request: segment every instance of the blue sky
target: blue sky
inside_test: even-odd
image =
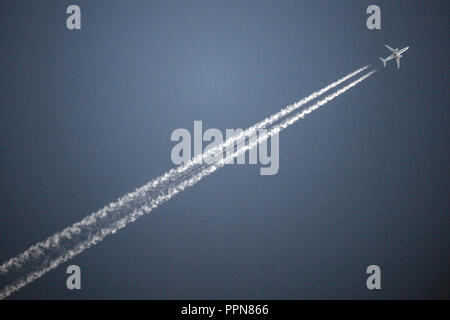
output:
[[[280,172],[273,176],[260,176],[258,166],[227,166],[131,225],[19,291],[11,299],[96,299],[100,298],[179,299],[426,298],[448,298],[449,150],[447,2],[394,1],[380,3],[383,29],[371,31],[366,28],[366,9],[370,1],[127,1],[76,1],[82,11],[82,30],[69,32],[65,26],[67,1],[3,1],[0,5],[0,98],[1,175],[0,259],[4,261],[171,168],[172,130],[193,127],[194,120],[202,120],[205,128],[244,128],[367,63],[381,68],[377,57],[389,55],[383,44],[399,47],[410,46],[398,71],[393,64],[280,134]],[[374,263],[382,268],[382,291],[367,291],[365,268]],[[65,287],[67,265],[78,264],[82,271],[82,291],[70,291]]]

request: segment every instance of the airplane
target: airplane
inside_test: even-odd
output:
[[[397,63],[397,67],[399,70],[400,66],[400,58],[402,57],[402,53],[403,53],[409,49],[409,47],[406,47],[402,49],[394,49],[387,45],[384,46],[389,49],[392,53],[391,55],[384,59],[380,57],[379,58],[383,63],[384,67],[386,67],[386,62],[395,58]]]

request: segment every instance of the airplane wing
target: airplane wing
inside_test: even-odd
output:
[[[394,52],[396,50],[394,49],[389,46],[385,44],[386,49],[387,48],[392,52]]]
[[[395,55],[393,54],[384,59],[386,61],[387,61],[391,60],[395,58]]]
[[[400,67],[400,57],[398,56],[396,58],[397,66],[398,70]]]

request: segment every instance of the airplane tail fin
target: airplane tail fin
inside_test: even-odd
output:
[[[386,60],[382,59],[384,58],[379,57],[379,59],[383,62],[383,66],[386,67]]]

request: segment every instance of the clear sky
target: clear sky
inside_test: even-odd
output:
[[[277,175],[261,176],[257,165],[227,166],[139,220],[14,294],[11,299],[290,299],[319,298],[449,298],[450,205],[449,200],[448,1],[129,1],[0,1],[0,263],[172,168],[170,134],[177,128],[193,129],[194,120],[202,120],[204,128],[244,128],[365,64],[381,67],[375,75],[280,134],[280,167]],[[70,3],[82,7],[82,30],[67,31],[65,10]],[[384,70],[378,58],[390,55],[384,44],[397,48],[409,46],[399,71],[392,60]],[[382,269],[382,291],[366,290],[366,268],[373,263]],[[82,291],[66,289],[66,267],[73,263],[82,269]],[[378,3],[382,11],[381,30],[366,29],[366,7]]]

